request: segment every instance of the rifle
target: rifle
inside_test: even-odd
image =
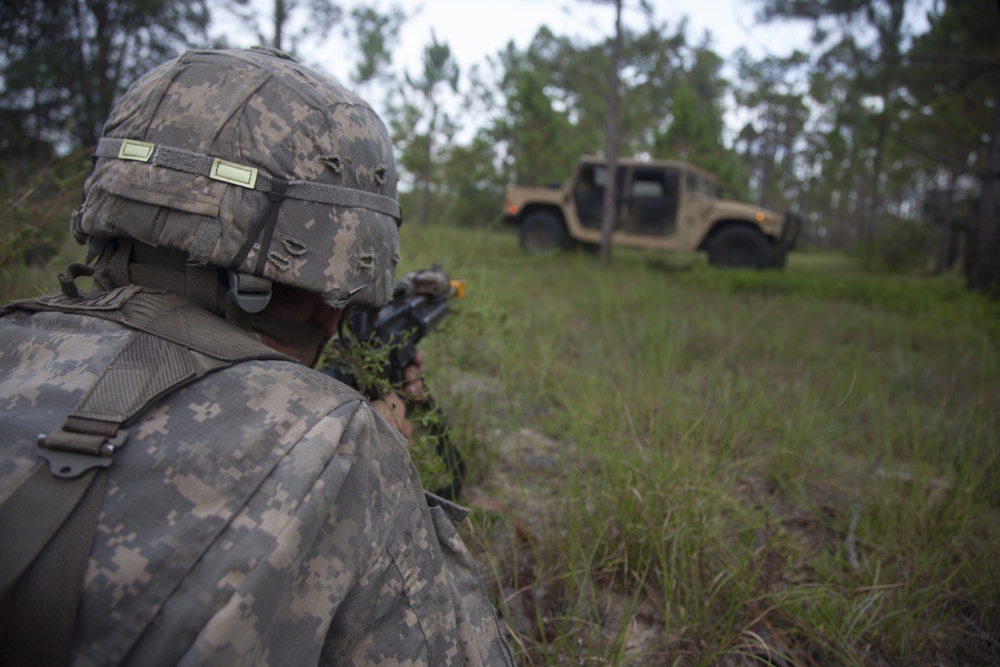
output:
[[[391,301],[380,308],[354,308],[345,312],[338,337],[339,349],[334,348],[332,362],[321,367],[320,371],[356,388],[370,398],[377,398],[402,386],[406,369],[413,361],[420,341],[440,324],[448,313],[451,299],[465,298],[466,281],[450,279],[440,267],[436,265],[429,269],[418,270],[408,274],[396,284]],[[451,479],[450,484],[433,492],[452,501],[459,495],[466,470],[464,458],[449,440],[443,415],[428,391],[421,405],[433,416],[428,422],[438,455],[443,459]],[[413,401],[407,400],[408,410],[417,406]]]
[[[404,380],[404,371],[413,361],[419,341],[428,333],[438,326],[448,312],[450,298],[465,298],[465,281],[451,280],[439,266],[429,269],[419,270],[406,275],[395,287],[391,301],[379,309],[353,309],[347,315],[345,324],[348,332],[356,342],[380,347],[388,352],[388,363],[382,374],[391,386],[400,386]]]

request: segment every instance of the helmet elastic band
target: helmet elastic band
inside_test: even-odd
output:
[[[224,161],[214,157],[181,149],[131,140],[105,137],[99,140],[95,155],[101,157],[149,162],[153,165],[202,176],[257,191],[269,193],[274,191],[274,179],[252,167]],[[363,208],[392,217],[398,226],[402,219],[400,205],[394,198],[367,191],[308,181],[290,180],[284,193],[285,197],[309,202],[354,208]]]

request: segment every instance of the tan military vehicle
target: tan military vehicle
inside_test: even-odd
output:
[[[620,159],[617,176],[617,219],[612,238],[612,245],[673,251],[705,250],[712,266],[762,268],[784,266],[788,250],[793,246],[799,227],[799,218],[792,213],[781,214],[746,203],[723,199],[721,186],[712,174],[682,161]],[[608,174],[604,158],[585,156],[579,160],[570,178],[558,187],[509,187],[505,195],[505,222],[519,226],[520,243],[525,252],[538,254],[560,249],[575,243],[600,245],[603,198]]]

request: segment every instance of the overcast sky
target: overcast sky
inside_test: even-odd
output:
[[[583,0],[393,0],[412,16],[404,25],[398,46],[394,51],[394,68],[416,72],[423,49],[431,40],[432,30],[439,41],[449,46],[463,72],[501,50],[511,40],[521,49],[525,48],[540,26],[547,24],[556,35],[577,36],[586,41],[598,41],[613,32],[614,9]],[[672,33],[684,17],[688,18],[687,34],[690,42],[699,44],[707,31],[711,33],[713,49],[726,59],[741,45],[758,58],[768,54],[785,55],[795,46],[803,46],[808,29],[802,24],[775,23],[767,26],[757,24],[754,17],[758,3],[748,0],[651,0],[657,23],[667,22]],[[323,48],[311,48],[301,55],[312,64],[320,66],[346,83],[351,63],[334,55],[341,51],[331,47],[339,41],[339,33],[336,29]],[[626,0],[623,18],[631,26],[641,30],[647,19],[635,8],[637,3]],[[249,46],[253,42],[242,30],[226,29],[223,25],[216,25],[216,30],[224,30],[238,46]],[[253,0],[264,16],[273,5],[273,0]],[[372,3],[384,12],[389,5],[389,0]],[[342,0],[341,4],[351,6],[353,0]]]
[[[439,42],[447,44],[461,69],[463,89],[467,88],[463,78],[472,66],[499,52],[512,40],[520,50],[528,45],[540,26],[547,25],[556,35],[577,37],[586,42],[596,42],[613,34],[614,8],[585,0],[375,0],[369,3],[384,12],[391,3],[402,7],[410,17],[405,23],[397,46],[393,50],[393,70],[419,75],[423,50],[431,41],[432,30]],[[656,24],[668,23],[668,33],[673,33],[686,16],[688,21],[687,35],[689,43],[700,44],[707,31],[711,34],[711,46],[722,58],[729,58],[736,49],[744,47],[759,59],[767,55],[787,55],[796,47],[805,49],[809,30],[805,24],[781,22],[760,26],[753,17],[759,4],[752,0],[650,0]],[[335,76],[348,86],[354,59],[346,56],[340,29],[336,27],[323,44],[311,43],[297,53],[302,61]],[[463,107],[458,97],[448,96],[444,107],[460,125],[459,141],[466,141],[480,122]],[[232,23],[221,19],[213,27],[213,34],[225,33],[234,46],[247,47],[257,42],[252,36]],[[371,84],[357,91],[380,113],[384,112],[385,92],[377,85]],[[624,21],[635,29],[643,29],[649,20],[635,8],[636,0],[625,0]],[[275,0],[251,0],[262,17],[270,16]],[[730,132],[739,124],[738,119],[726,117]],[[359,0],[339,0],[346,8],[357,4]],[[306,12],[297,12],[292,21],[301,21]],[[265,35],[270,33],[270,19],[262,19],[266,26]],[[293,24],[287,33],[295,33],[301,26]]]
[[[432,28],[440,40],[448,43],[460,62],[466,66],[500,50],[512,39],[520,48],[525,47],[541,25],[547,24],[556,34],[578,36],[593,42],[613,33],[614,8],[575,0],[425,0],[421,3],[410,0],[402,5],[409,7],[423,6],[423,11],[409,22],[402,36],[404,52],[418,54],[429,40]],[[688,35],[692,42],[699,42],[707,29],[713,36],[713,48],[725,58],[740,45],[762,54],[765,47],[769,46],[783,53],[789,38],[801,39],[802,31],[787,25],[755,26],[754,13],[755,4],[746,0],[653,0],[654,14],[658,21],[667,21],[672,32],[686,15],[689,22]],[[642,27],[647,19],[636,9],[628,9],[627,1],[623,17],[631,26]]]
[[[421,2],[411,1],[400,3],[407,7],[423,6],[423,11],[409,22],[402,37],[404,51],[418,53],[429,40],[432,28],[440,40],[448,42],[460,63],[468,65],[502,49],[510,39],[520,47],[525,47],[541,25],[546,24],[558,35],[578,35],[593,42],[613,33],[614,8],[578,0],[425,0]],[[685,16],[689,17],[688,37],[697,44],[707,30],[713,34],[712,48],[726,58],[739,46],[744,46],[761,56],[768,47],[779,53],[786,53],[789,40],[802,42],[803,30],[790,25],[757,26],[754,19],[756,3],[748,0],[652,0],[655,20],[669,23],[671,33]],[[647,19],[635,7],[637,3],[626,1],[623,18],[631,26],[641,28]]]

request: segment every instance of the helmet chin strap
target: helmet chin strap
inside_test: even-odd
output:
[[[228,269],[229,297],[244,311],[251,314],[259,313],[267,306],[271,297],[271,281],[254,275],[239,273],[232,269]]]
[[[208,265],[190,262],[186,252],[160,247],[154,247],[126,237],[118,237],[92,246],[92,251],[96,256],[94,280],[103,290],[133,284],[186,297],[204,309],[245,330],[249,330],[252,315],[262,310],[270,300],[271,284],[269,280]]]
[[[281,345],[302,350],[316,350],[312,365],[318,360],[320,351],[327,339],[323,330],[312,322],[295,322],[259,313],[267,306],[271,296],[271,281],[247,274],[239,274],[232,270],[221,270],[214,266],[189,263],[185,252],[150,246],[122,236],[104,243],[94,267],[94,280],[104,290],[131,284],[184,296],[210,312],[243,329],[265,335]]]

